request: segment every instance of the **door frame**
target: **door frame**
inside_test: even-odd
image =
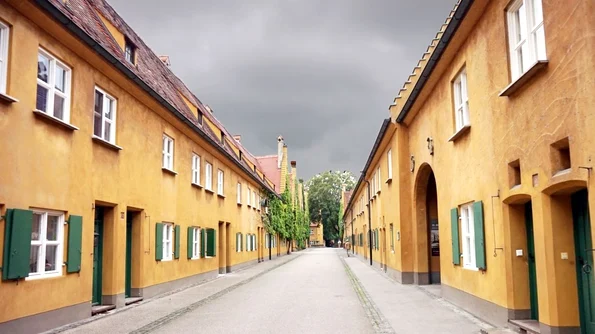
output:
[[[95,255],[97,255],[97,266],[93,265],[92,286],[92,305],[102,305],[102,283],[103,255],[104,221],[104,216],[105,212],[103,208],[97,206],[95,207],[94,224],[94,240],[97,233],[97,249],[95,249],[95,239],[93,247],[94,257],[93,261],[95,262]],[[98,254],[94,254],[97,250]],[[96,230],[96,226],[97,227],[99,231]]]
[[[539,320],[539,312],[537,282],[537,278],[535,254],[534,226],[532,208],[532,202],[530,201],[524,204],[525,226],[527,249],[527,256],[528,266],[527,266],[529,282],[529,292],[530,314],[531,319]],[[530,258],[532,252],[533,254],[532,266]]]
[[[132,286],[132,253],[133,231],[133,212],[128,210],[126,213],[126,247],[125,270],[125,298],[133,297],[131,292]]]

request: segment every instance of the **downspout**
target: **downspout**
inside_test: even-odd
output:
[[[368,184],[367,190],[368,188],[368,202],[367,206],[368,206],[369,234],[369,240],[368,238],[369,244],[370,255],[369,257],[371,266],[373,265],[372,252],[373,247],[372,246],[372,239],[371,218],[371,201],[370,186],[370,182],[367,180],[364,181]]]

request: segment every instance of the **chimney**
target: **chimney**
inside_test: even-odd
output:
[[[166,55],[162,56],[159,56],[159,59],[168,67],[170,67],[171,66],[170,57]]]
[[[241,135],[233,135],[233,139],[240,143],[241,143]]]
[[[281,169],[281,164],[283,157],[283,152],[284,140],[282,136],[280,135],[278,138],[278,143],[277,162],[278,166],[277,168]]]
[[[296,161],[291,161],[290,163],[291,167],[290,186],[292,202],[295,207],[296,200],[295,195],[296,188],[295,190],[296,185],[297,173]]]
[[[281,169],[281,187],[280,191],[281,193],[285,190],[287,181],[288,170],[287,159],[287,145],[283,144],[282,150]]]
[[[211,106],[205,105],[205,109],[206,108],[208,112],[212,114],[213,112],[213,110],[209,107]]]

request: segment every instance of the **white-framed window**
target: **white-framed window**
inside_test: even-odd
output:
[[[464,268],[473,269],[477,269],[476,265],[474,224],[473,207],[471,203],[460,206],[460,214],[462,235],[463,251],[463,264]]]
[[[250,251],[252,250],[251,247],[252,247],[251,244],[251,236],[252,235],[248,234],[246,236],[246,251]]]
[[[255,209],[257,207],[256,196],[256,191],[252,191],[252,205]]]
[[[194,153],[192,155],[192,183],[195,184],[200,185],[200,176],[201,160],[200,156]]]
[[[44,211],[33,210],[33,220],[31,238],[30,266],[29,279],[62,276],[63,251],[63,238],[64,214],[60,212]]]
[[[392,179],[392,151],[390,148],[387,153],[387,157],[388,175],[388,179]]]
[[[163,138],[162,167],[171,170],[173,170],[174,151],[174,140],[170,137],[164,134]]]
[[[6,94],[7,83],[7,79],[8,67],[7,68],[8,60],[8,56],[9,34],[9,27],[0,21],[0,93]]]
[[[172,260],[173,254],[173,224],[163,224],[163,243],[162,241],[163,249],[163,254],[162,261],[165,261]]]
[[[94,116],[94,126],[93,135],[111,143],[115,144],[116,128],[116,99],[109,95],[104,91],[97,87],[95,87]]]
[[[71,73],[70,68],[43,49],[39,49],[38,56],[37,82],[36,105],[37,109],[65,122],[69,124],[70,118]]]
[[[218,173],[217,178],[218,176],[217,183],[217,192],[218,194],[223,196],[224,194],[224,173],[222,170],[218,169]]]
[[[241,233],[236,233],[236,252],[241,252],[241,247],[242,237]]]
[[[463,69],[456,78],[453,82],[454,99],[455,107],[455,114],[456,130],[459,130],[465,126],[470,125],[469,112],[469,105],[467,87],[467,82],[466,69]]]
[[[515,80],[528,70],[536,61],[547,59],[545,37],[544,31],[542,1],[540,0],[516,0],[509,8],[507,13],[508,19],[508,26],[511,69],[512,79]]]
[[[380,193],[381,189],[381,170],[379,166],[377,169],[377,175],[376,179],[377,185],[377,190],[376,188],[377,193]]]
[[[125,58],[129,63],[134,64],[135,64],[135,57],[136,49],[132,42],[126,38],[125,41]]]
[[[260,194],[257,193],[256,196],[256,206],[257,210],[260,210],[261,206],[261,203]]]
[[[241,183],[238,182],[237,185],[237,204],[241,204]]]
[[[248,186],[247,191],[247,205],[249,208],[252,204],[251,199],[251,190]]]
[[[212,164],[208,162],[206,162],[205,173],[205,189],[213,191],[212,190]]]
[[[196,259],[200,258],[200,229],[199,227],[195,227],[193,228],[192,229],[192,259]]]

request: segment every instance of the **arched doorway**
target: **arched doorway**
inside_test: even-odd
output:
[[[432,168],[428,164],[424,164],[420,167],[416,181],[415,194],[415,218],[416,225],[414,231],[416,246],[414,269],[414,283],[422,285],[425,284],[436,284],[440,283],[440,253],[437,188],[436,181]]]

